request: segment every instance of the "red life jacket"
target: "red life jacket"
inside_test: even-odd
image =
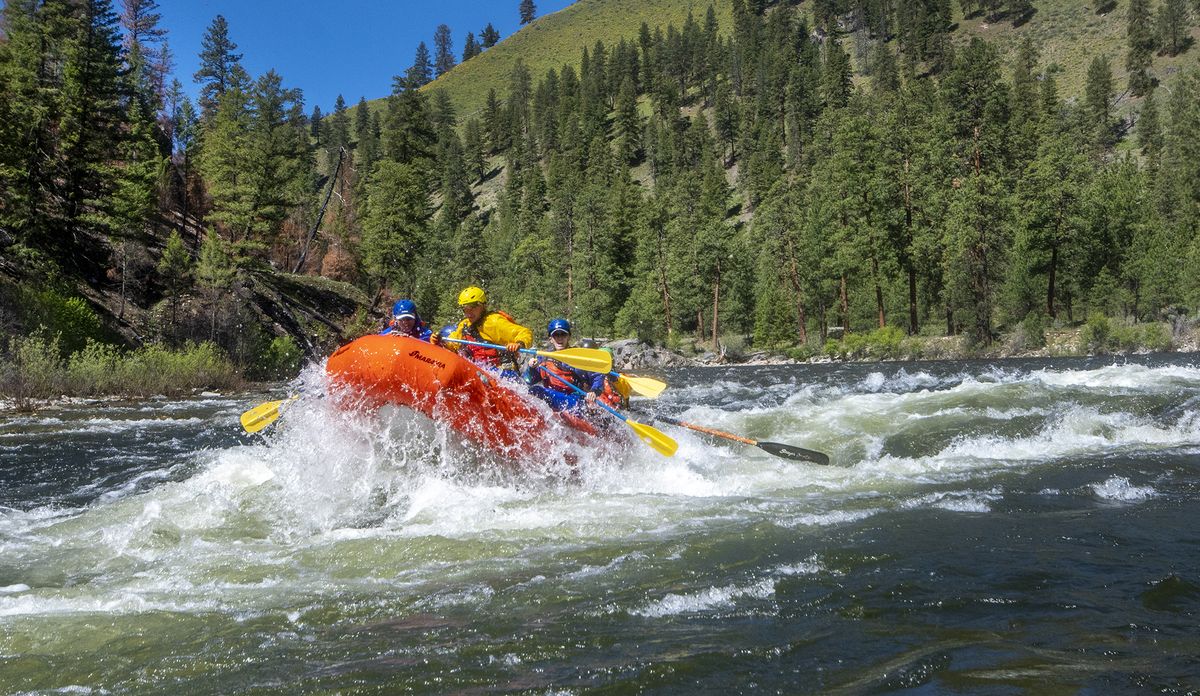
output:
[[[605,376],[603,390],[598,397],[605,404],[613,408],[618,408],[627,405],[626,399],[622,393],[616,388],[616,378],[609,376]]]
[[[463,347],[469,359],[478,365],[499,369],[507,353],[493,348],[471,345],[464,345]],[[488,342],[482,337],[476,324],[481,326],[488,315],[492,313],[497,313],[511,322],[516,323],[512,316],[500,310],[489,310],[481,315],[477,323],[468,323],[462,332],[465,339],[478,342]],[[512,360],[512,356],[507,356]]]
[[[586,391],[591,384],[583,384],[583,375],[576,370],[553,359],[544,358],[539,361],[537,369],[541,373],[539,376],[542,383],[549,389],[565,393],[576,393],[569,385],[574,385]]]

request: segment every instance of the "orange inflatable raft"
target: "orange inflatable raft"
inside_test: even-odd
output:
[[[527,395],[510,388],[509,384],[448,349],[405,336],[368,335],[342,346],[327,361],[326,370],[335,384],[349,387],[372,408],[391,403],[409,407],[447,425],[468,439],[510,460],[518,460],[551,455],[556,446],[560,452],[563,430],[578,444],[586,444],[595,439],[597,429],[585,419],[567,414],[554,414]],[[565,422],[570,428],[550,428],[555,421]]]

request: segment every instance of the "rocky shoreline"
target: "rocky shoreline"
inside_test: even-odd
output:
[[[1106,354],[1119,355],[1157,352],[1200,353],[1200,325],[1189,327],[1173,336],[1170,349],[1166,351],[1142,349],[1090,352],[1083,350],[1079,328],[1047,332],[1046,346],[1036,349],[1022,349],[1009,337],[1003,337],[987,349],[966,349],[960,337],[920,337],[915,339],[908,354],[888,357],[867,355],[862,357],[846,358],[822,353],[803,359],[797,359],[784,353],[764,350],[743,353],[731,351],[698,351],[692,357],[663,346],[652,345],[636,339],[623,339],[605,342],[600,345],[612,350],[614,369],[618,371],[653,370],[687,367],[743,366],[829,363],[834,362],[901,362],[921,360],[1006,359],[1055,357],[1081,357]]]

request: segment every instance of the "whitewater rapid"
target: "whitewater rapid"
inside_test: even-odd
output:
[[[1088,499],[1099,505],[1147,505],[1163,495],[1179,465],[1200,457],[1200,367],[1127,363],[1085,368],[830,368],[816,375],[796,368],[697,370],[667,376],[673,386],[655,406],[677,418],[761,439],[829,452],[831,466],[798,463],[660,424],[681,445],[676,456],[668,459],[636,442],[568,464],[564,459],[528,462],[518,471],[497,466],[439,424],[401,408],[367,413],[340,410],[333,400],[305,395],[261,438],[238,433],[237,415],[258,400],[215,395],[176,402],[74,405],[0,419],[0,453],[14,465],[0,514],[0,655],[70,654],[76,641],[105,643],[133,625],[160,639],[178,639],[178,627],[161,624],[161,617],[189,617],[233,632],[236,625],[271,624],[256,640],[292,647],[321,627],[446,612],[461,607],[523,613],[523,601],[568,604],[582,616],[650,620],[673,616],[721,616],[778,612],[777,588],[809,578],[823,582],[851,571],[827,552],[806,550],[798,558],[765,547],[760,561],[723,561],[731,539],[819,540],[841,529],[861,529],[907,514],[989,515],[1005,508],[1015,486],[1031,485],[1043,499]],[[295,386],[312,395],[324,388],[314,367]],[[44,489],[41,481],[69,468],[68,484]],[[52,443],[74,443],[88,451],[71,453]]]

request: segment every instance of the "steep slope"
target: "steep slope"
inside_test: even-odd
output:
[[[566,9],[540,18],[477,57],[458,66],[425,87],[426,91],[445,89],[450,96],[460,123],[481,113],[488,91],[494,88],[503,99],[513,67],[519,58],[530,70],[535,83],[551,68],[578,64],[581,50],[600,40],[610,47],[623,38],[635,42],[642,21],[651,27],[682,26],[690,10],[697,21],[703,21],[709,3],[702,0],[580,0]],[[1120,3],[1106,13],[1096,14],[1092,0],[1040,0],[1034,3],[1035,12],[1020,23],[1007,18],[991,22],[985,15],[964,16],[955,2],[954,44],[964,45],[977,36],[995,44],[1010,64],[1021,41],[1028,36],[1038,48],[1042,65],[1058,67],[1059,90],[1065,98],[1080,97],[1084,93],[1088,65],[1095,56],[1108,55],[1119,95],[1125,89],[1126,3]],[[1182,67],[1200,65],[1200,49],[1193,48],[1175,57],[1156,55],[1152,71],[1167,86]],[[722,32],[727,31],[731,22],[731,0],[712,1]],[[854,56],[856,36],[852,33],[843,37],[847,50]],[[798,3],[802,11],[811,12],[812,0]],[[1200,44],[1200,28],[1192,29],[1193,42]],[[1130,101],[1122,96],[1116,108],[1128,108]],[[373,108],[383,108],[383,99],[372,102]]]
[[[590,49],[598,39],[611,49],[621,38],[636,42],[640,25],[644,22],[651,28],[683,25],[690,10],[697,22],[703,22],[708,6],[713,5],[720,25],[724,31],[731,23],[731,0],[582,0],[560,11],[541,17],[479,56],[460,64],[423,89],[428,90],[445,89],[451,97],[460,123],[482,112],[489,89],[495,88],[500,96],[505,93],[513,67],[519,59],[529,68],[535,83],[550,69],[578,63],[582,48]]]

